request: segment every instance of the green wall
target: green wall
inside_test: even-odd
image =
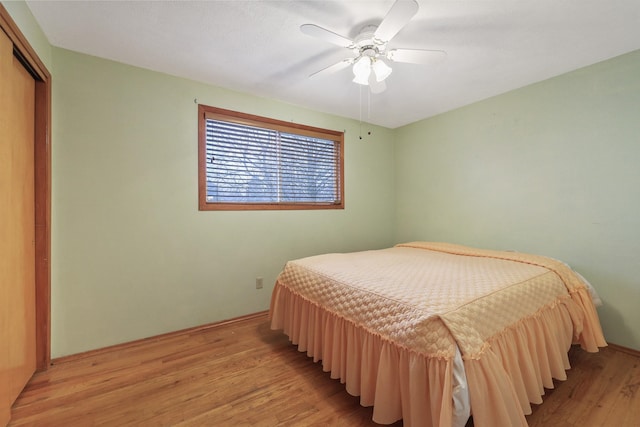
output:
[[[315,112],[73,52],[54,47],[53,139],[52,356],[59,356],[252,313],[267,309],[276,277],[286,260],[329,251],[348,251],[389,246],[393,240],[393,132],[383,128],[373,128],[372,136],[358,139],[359,122]],[[345,131],[345,210],[287,211],[199,212],[197,194],[197,99],[199,103],[325,128]],[[264,289],[255,290],[256,277],[264,277]]]
[[[476,246],[536,253],[557,257],[569,263],[594,285],[604,301],[599,313],[608,341],[640,350],[640,50],[632,53],[535,84],[401,128],[396,134],[396,241],[416,239],[454,242]]]

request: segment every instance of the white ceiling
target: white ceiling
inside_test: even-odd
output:
[[[389,44],[389,48],[441,49],[447,52],[446,60],[437,64],[421,65],[392,63],[394,72],[387,80],[387,91],[373,96],[352,81],[350,69],[309,79],[309,75],[352,55],[350,51],[300,33],[300,24],[314,23],[351,39],[365,24],[379,24],[393,4],[394,0],[344,1],[252,1],[26,1],[52,45],[137,66],[355,119],[394,128],[640,48],[640,0],[477,0],[441,1],[419,0],[420,10]]]

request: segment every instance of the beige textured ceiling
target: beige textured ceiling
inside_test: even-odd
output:
[[[51,43],[56,46],[272,99],[394,128],[635,50],[640,49],[640,0],[504,0],[418,1],[420,10],[389,44],[389,48],[441,49],[447,52],[446,60],[440,63],[421,65],[395,63],[384,93],[370,96],[354,83],[350,69],[309,79],[310,74],[352,55],[350,51],[302,34],[299,28],[304,23],[316,24],[349,38],[353,38],[364,25],[379,23],[395,1],[282,1],[27,1],[28,5]]]

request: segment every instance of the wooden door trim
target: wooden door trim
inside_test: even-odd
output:
[[[51,362],[50,340],[51,336],[50,318],[51,248],[51,75],[25,37],[2,4],[0,4],[0,29],[4,31],[13,43],[14,49],[24,64],[34,77],[35,83],[35,138],[34,143],[35,195],[35,257],[36,315],[36,370],[46,370]]]

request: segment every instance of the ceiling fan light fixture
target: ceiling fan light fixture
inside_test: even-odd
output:
[[[380,82],[384,81],[392,72],[392,68],[385,63],[382,59],[378,58],[372,61],[372,69],[377,81]]]
[[[323,69],[311,75],[333,72],[347,67],[351,64],[354,75],[353,82],[369,87],[371,93],[380,93],[386,89],[385,81],[393,71],[389,62],[401,62],[417,64],[427,64],[438,58],[446,57],[446,52],[439,50],[413,49],[397,49],[387,50],[388,44],[409,22],[417,14],[419,7],[417,0],[396,0],[378,26],[372,24],[364,26],[353,40],[338,34],[314,24],[304,24],[300,28],[303,33],[322,39],[338,46],[347,48],[352,51],[354,56],[343,60],[338,63]]]
[[[363,85],[368,85],[369,77],[371,73],[372,69],[372,59],[368,56],[363,56],[354,63],[353,70],[354,76],[353,82]]]

